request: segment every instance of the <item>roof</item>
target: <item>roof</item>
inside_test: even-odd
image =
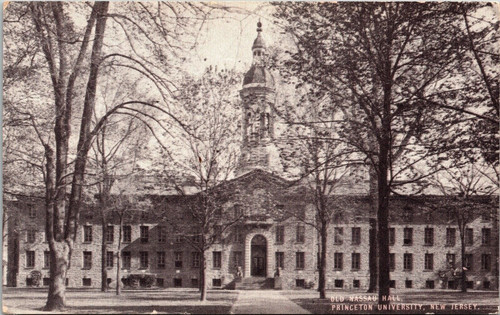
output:
[[[253,65],[245,75],[243,82],[243,86],[251,84],[262,84],[267,87],[274,88],[275,84],[274,78],[269,70],[263,66],[259,65]]]

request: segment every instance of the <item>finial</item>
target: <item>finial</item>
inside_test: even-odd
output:
[[[262,24],[260,20],[260,17],[259,20],[257,24],[257,32],[262,32]]]

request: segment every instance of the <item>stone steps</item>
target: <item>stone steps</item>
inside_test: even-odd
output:
[[[256,290],[269,289],[273,289],[274,285],[274,279],[272,278],[258,277],[247,277],[249,278],[244,278],[239,281],[235,283],[235,289],[238,290]]]

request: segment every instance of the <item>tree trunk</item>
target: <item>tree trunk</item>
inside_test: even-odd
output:
[[[106,224],[105,220],[102,220],[102,226],[101,257],[101,291],[103,292],[107,292],[108,290],[107,276],[106,261],[107,252],[106,235]],[[101,214],[104,216],[104,213]]]
[[[117,256],[117,265],[116,263],[117,268],[116,275],[116,295],[120,295],[121,293],[121,282],[120,275],[121,269],[120,271],[121,264],[121,260],[120,262],[121,256],[121,245],[122,233],[123,225],[122,218],[120,218],[119,231],[118,237]]]
[[[43,310],[46,311],[60,311],[65,309],[66,305],[65,301],[66,279],[66,274],[68,269],[71,256],[71,245],[64,241],[56,242],[58,241],[49,241],[50,253],[50,257],[51,261],[50,266],[50,280],[48,296],[46,304]]]
[[[369,272],[370,276],[369,281],[369,286],[367,292],[372,293],[376,292],[377,288],[377,273],[378,275],[377,268],[377,240],[376,219],[370,218],[369,242]]]
[[[321,231],[321,247],[319,273],[319,282],[318,287],[320,294],[320,299],[326,299],[326,264],[327,248],[328,226],[327,222],[322,222]]]
[[[201,258],[200,265],[200,293],[201,291],[200,297],[200,301],[206,301],[207,292],[206,277],[206,267],[205,250],[201,250],[200,260]]]
[[[463,235],[461,235],[461,261],[462,259],[461,268],[461,292],[467,292],[467,286],[466,279],[467,281],[466,272],[465,249],[465,227],[464,230],[463,228],[464,232]]]
[[[377,221],[378,227],[377,231],[378,235],[378,250],[379,254],[378,261],[378,268],[379,304],[389,304],[388,297],[390,293],[389,281],[390,283],[389,262],[388,223],[389,201],[390,188],[388,183],[389,157],[391,150],[391,84],[385,81],[384,86],[384,96],[381,132],[379,143],[379,158],[377,171],[378,185],[378,202]],[[386,74],[390,73],[390,61],[386,61]]]

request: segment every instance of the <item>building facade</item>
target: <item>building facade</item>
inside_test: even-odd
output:
[[[314,227],[303,222],[314,222],[315,212],[307,197],[307,188],[284,178],[278,150],[275,141],[275,118],[276,85],[272,74],[266,67],[266,50],[262,35],[262,26],[259,21],[255,40],[252,47],[253,64],[245,76],[240,94],[242,99],[242,148],[236,177],[217,188],[226,193],[223,205],[224,215],[244,213],[246,217],[226,230],[205,254],[208,286],[212,288],[236,288],[273,287],[285,289],[318,287],[318,273],[319,234]],[[155,285],[162,287],[199,287],[201,255],[192,245],[196,241],[196,231],[178,232],[165,219],[164,214],[176,213],[189,225],[190,215],[182,215],[192,202],[196,201],[196,196],[144,196],[151,200],[152,209],[131,214],[122,222],[122,245],[118,249],[119,224],[116,217],[109,218],[110,225],[103,229],[92,209],[84,209],[67,276],[67,286],[72,287],[100,287],[102,261],[108,271],[108,282],[111,287],[116,286],[117,251],[121,252],[120,264],[122,279],[131,275],[154,277]],[[390,252],[391,286],[395,288],[430,289],[457,287],[461,267],[460,232],[453,217],[448,217],[444,211],[429,211],[425,204],[436,204],[441,196],[422,196],[417,198],[393,197],[390,204]],[[330,226],[327,259],[327,289],[367,290],[369,282],[369,264],[370,212],[369,183],[365,183],[367,188],[346,187],[341,197],[347,206]],[[8,221],[7,284],[11,286],[33,286],[33,271],[41,273],[41,285],[48,285],[50,257],[44,231],[45,221],[42,199],[5,201],[10,213],[15,213],[15,219]],[[477,198],[478,208],[483,207],[485,215],[478,215],[465,229],[468,287],[476,289],[498,289],[498,224],[496,211],[490,216],[489,198]],[[106,258],[101,260],[101,246],[103,239],[107,246]]]

